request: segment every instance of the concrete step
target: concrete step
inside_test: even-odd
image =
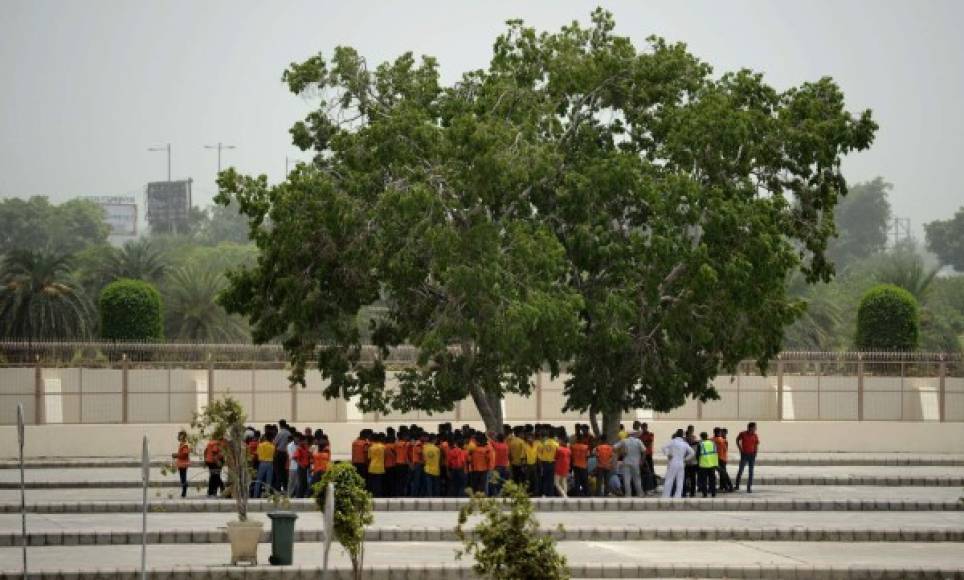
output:
[[[685,527],[587,526],[565,526],[558,528],[541,528],[540,533],[561,541],[619,542],[628,541],[744,541],[805,542],[907,542],[922,543],[945,542],[964,542],[964,529],[932,528],[848,528],[753,527],[747,528]],[[138,531],[94,530],[71,530],[63,531],[27,532],[27,546],[70,546],[141,545],[143,535]],[[454,526],[403,528],[374,526],[365,529],[365,542],[458,542]],[[224,529],[169,529],[165,530],[148,530],[147,544],[220,544],[229,542]],[[323,529],[295,529],[295,542],[322,542],[325,536]],[[17,532],[0,532],[0,548],[21,546],[23,535]],[[266,526],[260,541],[269,544],[272,536]]]
[[[571,562],[569,566],[572,578],[719,578],[743,579],[748,578],[816,578],[857,580],[904,579],[951,579],[964,577],[964,568],[930,565],[910,561],[894,565],[852,564],[795,564],[711,562],[695,564],[689,563],[643,563],[639,562],[595,563]],[[239,567],[212,565],[172,566],[168,564],[162,567],[149,567],[147,577],[156,580],[259,580],[263,579],[312,580],[323,577],[321,565],[277,566],[266,565]],[[453,563],[449,561],[366,565],[363,576],[367,580],[474,580],[479,577],[472,571],[471,563]],[[76,572],[66,572],[56,569],[43,569],[30,572],[30,580],[140,580],[140,568],[128,565],[90,568]],[[343,562],[328,569],[328,580],[353,580],[352,570]],[[0,580],[22,580],[23,573],[8,568],[0,572]],[[315,548],[319,547],[299,545],[296,549]],[[226,561],[226,552],[220,556]]]
[[[754,486],[780,485],[785,486],[837,486],[841,485],[864,486],[882,486],[959,487],[964,486],[964,476],[860,475],[818,476],[783,476],[761,475],[754,478]],[[140,488],[144,484],[137,480],[103,480],[99,481],[29,481],[25,483],[25,489],[79,489],[90,488],[113,489]],[[154,488],[180,488],[180,483],[176,480],[150,480],[149,487]],[[19,481],[0,481],[0,490],[20,489]],[[199,481],[194,481],[191,486],[204,485]]]
[[[733,497],[670,499],[658,498],[536,498],[532,500],[536,511],[544,512],[709,511],[964,511],[964,499],[949,500],[865,500],[755,499],[751,496],[742,495]],[[81,513],[139,513],[143,510],[141,501],[83,501],[79,502],[40,502],[27,504],[26,512],[38,514]],[[466,499],[444,498],[396,498],[374,500],[374,511],[418,512],[435,511],[456,511],[467,503]],[[235,502],[226,499],[208,500],[156,500],[149,497],[149,511],[157,513],[222,513],[235,511]],[[285,509],[297,512],[312,512],[318,510],[316,501],[308,499],[293,499]],[[250,500],[247,509],[254,513],[278,510],[274,503],[263,500]],[[20,503],[0,503],[0,514],[21,513]]]

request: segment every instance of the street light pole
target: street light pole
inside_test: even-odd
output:
[[[235,149],[237,146],[230,145],[226,145],[218,141],[217,145],[205,145],[204,148],[209,149],[216,149],[218,154],[217,161],[217,170],[219,174],[221,171],[221,156],[222,150]]]
[[[157,152],[166,151],[167,155],[167,181],[170,182],[171,180],[171,144],[169,143],[164,147],[152,147],[148,148],[148,151]]]

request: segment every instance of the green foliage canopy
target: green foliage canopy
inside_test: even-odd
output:
[[[856,346],[863,350],[908,351],[915,350],[918,345],[920,330],[920,320],[917,300],[905,289],[889,284],[882,284],[873,288],[865,294],[858,309]]]
[[[100,295],[99,304],[101,319],[101,333],[103,338],[111,340],[144,340],[155,341],[163,339],[163,327],[162,304],[159,292],[149,283],[140,280],[120,279],[106,286]]]
[[[294,362],[296,381],[320,344],[319,366],[332,383],[326,395],[360,396],[363,408],[448,409],[468,392],[492,430],[502,428],[497,402],[505,392],[529,393],[532,371],[575,356],[566,390],[570,410],[601,410],[610,424],[629,408],[672,409],[690,396],[712,398],[711,378],[749,356],[764,362],[779,350],[784,326],[799,316],[802,305],[785,294],[784,280],[799,269],[809,282],[829,279],[833,271],[825,250],[834,231],[833,210],[847,186],[839,170],[843,154],[870,147],[876,128],[869,111],[849,114],[841,90],[828,77],[778,93],[747,69],[714,77],[711,68],[678,45],[653,37],[641,52],[627,38],[614,35],[612,15],[597,9],[587,29],[574,22],[557,33],[539,33],[514,20],[496,41],[488,68],[467,73],[450,87],[440,86],[435,59],[405,55],[372,70],[353,48],[337,48],[330,62],[320,55],[290,66],[284,77],[293,92],[323,95],[321,105],[290,130],[296,145],[317,153],[312,164],[300,166],[285,183],[270,188],[265,179],[222,173],[219,202],[238,201],[261,253],[257,267],[233,274],[224,304],[251,317],[256,341],[282,336]],[[420,349],[420,367],[404,372],[398,392],[385,392],[383,367],[361,368],[357,329],[350,324],[360,307],[373,302],[382,286],[393,301],[372,334],[380,348],[408,341]]]
[[[20,249],[36,250],[44,248],[55,253],[74,253],[88,246],[106,243],[110,228],[105,221],[104,210],[94,202],[80,199],[71,200],[58,205],[51,204],[46,197],[37,196],[26,200],[15,198],[0,200],[0,248],[4,252]]]
[[[938,256],[942,263],[950,265],[959,272],[964,272],[964,205],[955,214],[953,218],[944,221],[939,220],[925,224],[925,232],[928,248]]]
[[[871,181],[852,185],[835,210],[835,219],[839,237],[830,243],[829,256],[839,269],[853,262],[884,250],[886,246],[888,229],[891,217],[891,209],[887,193],[893,188],[892,184],[885,182],[880,176]]]

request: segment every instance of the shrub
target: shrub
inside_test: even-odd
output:
[[[340,543],[348,553],[352,564],[354,578],[360,579],[362,575],[364,548],[364,527],[373,523],[373,504],[372,497],[366,489],[365,482],[358,473],[354,466],[348,463],[336,463],[329,468],[314,489],[318,507],[323,513],[325,492],[329,483],[334,483],[334,539]]]
[[[189,444],[195,449],[204,441],[214,439],[223,441],[223,448],[228,487],[235,502],[239,521],[247,521],[248,496],[252,475],[248,459],[248,452],[244,437],[246,414],[240,402],[228,396],[210,403],[199,413],[195,413],[188,434]]]
[[[465,552],[475,557],[474,571],[481,577],[499,580],[506,578],[524,578],[534,580],[564,580],[570,578],[566,558],[557,552],[554,540],[541,532],[534,514],[534,509],[524,487],[510,481],[505,483],[498,498],[488,498],[481,494],[474,495],[468,504],[460,510],[456,533],[465,546]],[[471,535],[465,533],[463,526],[472,514],[481,514],[482,520],[476,526]]]
[[[862,350],[908,351],[916,349],[919,343],[920,327],[920,320],[918,302],[908,291],[893,285],[885,284],[876,286],[863,295],[858,309],[856,346]]]
[[[101,316],[101,333],[103,338],[113,340],[163,340],[163,322],[161,296],[152,285],[139,280],[121,279],[106,286],[100,296],[99,305]]]

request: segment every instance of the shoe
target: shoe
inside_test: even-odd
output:
[[[751,489],[747,489],[746,492],[748,494],[752,494],[752,490]]]

